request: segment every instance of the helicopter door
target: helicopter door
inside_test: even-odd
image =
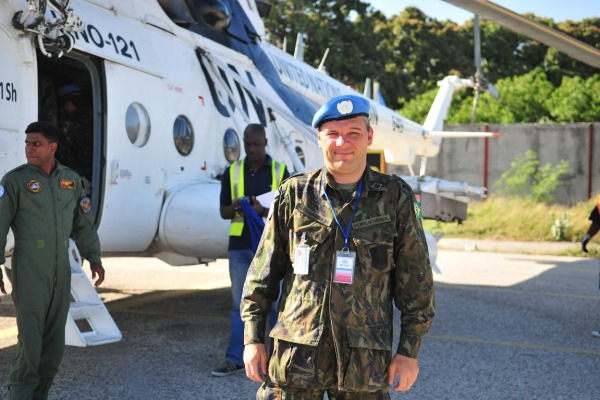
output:
[[[163,187],[165,176],[163,166],[164,143],[160,142],[166,129],[172,129],[161,117],[164,113],[165,104],[159,95],[164,88],[160,77],[119,64],[105,60],[106,94],[106,124],[107,128],[106,151],[106,184],[102,215],[102,223],[99,228],[99,233],[103,240],[103,248],[109,251],[142,251],[149,247],[157,232],[164,191]]]
[[[0,92],[0,177],[17,166],[25,162],[24,131],[28,124],[37,120],[37,84],[35,64],[35,52],[29,38],[17,36],[15,29],[4,29],[0,26]]]

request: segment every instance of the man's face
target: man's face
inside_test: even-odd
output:
[[[244,146],[247,158],[251,162],[259,161],[263,159],[266,155],[266,147],[267,141],[264,135],[260,133],[247,133],[244,137]]]
[[[372,143],[373,135],[373,130],[367,128],[366,120],[364,116],[358,116],[353,118],[342,120],[337,120],[325,122],[321,127],[318,133],[319,145],[322,149],[326,166],[328,170],[334,177],[337,181],[341,182],[345,181],[344,177],[348,177],[352,181],[359,180],[366,166],[367,148]],[[357,180],[353,180],[355,176]]]
[[[57,143],[51,143],[40,133],[26,133],[25,150],[28,164],[42,168],[53,163],[54,161],[54,157],[57,147]]]

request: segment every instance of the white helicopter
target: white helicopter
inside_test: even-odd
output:
[[[354,92],[351,88],[260,39],[265,35],[262,19],[269,5],[259,0],[128,0],[3,0],[0,5],[0,176],[24,162],[25,126],[38,119],[58,121],[58,90],[66,84],[77,84],[85,94],[93,133],[89,138],[69,138],[93,149],[86,166],[65,164],[73,168],[90,167],[91,199],[104,253],[152,254],[173,265],[192,264],[226,256],[229,223],[219,217],[220,177],[230,163],[244,156],[240,136],[247,123],[258,122],[266,126],[270,154],[294,172],[321,167],[322,159],[310,121],[317,108],[332,96]],[[473,80],[450,76],[439,82],[440,90],[422,126],[375,102],[371,101],[375,135],[372,150],[383,153],[386,163],[407,166],[412,176],[404,177],[421,197],[423,217],[446,221],[466,219],[468,195],[484,197],[487,189],[425,176],[426,160],[438,154],[442,137],[487,136],[492,133],[441,132],[453,91],[474,84]],[[436,264],[436,241],[428,234],[432,264]],[[419,174],[414,173],[413,166],[420,158]],[[10,241],[5,252],[10,255],[12,248]]]

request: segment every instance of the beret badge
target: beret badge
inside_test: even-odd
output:
[[[340,102],[337,104],[337,109],[340,114],[345,115],[350,114],[353,110],[353,105],[351,101],[349,100],[345,100]]]

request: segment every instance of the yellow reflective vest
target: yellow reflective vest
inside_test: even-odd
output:
[[[232,202],[244,196],[244,159],[233,163],[229,168],[231,189]],[[272,160],[271,165],[271,172],[272,178],[271,191],[276,190],[279,185],[282,182],[285,170],[285,164]],[[236,214],[232,220],[230,230],[230,236],[241,236],[243,231],[244,223],[244,215]]]

